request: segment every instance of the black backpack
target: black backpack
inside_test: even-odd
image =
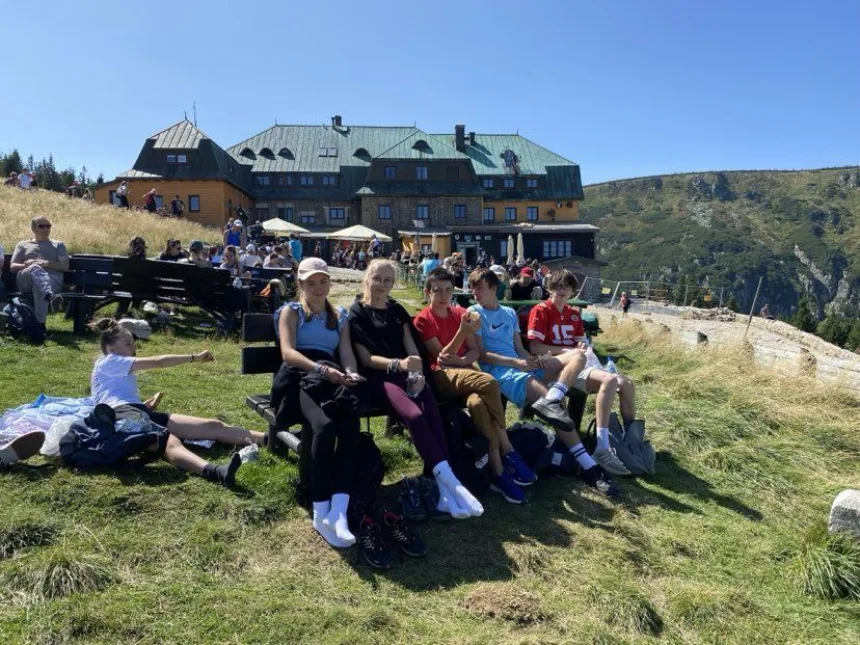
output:
[[[17,339],[37,344],[43,343],[45,339],[45,334],[41,325],[38,321],[33,308],[19,297],[14,297],[4,308],[3,313],[6,317],[5,330],[8,334]]]
[[[546,475],[560,475],[569,476],[578,473],[578,468],[575,460],[566,447],[554,434],[535,423],[529,422],[515,423],[508,431],[508,437],[514,449],[520,454],[535,473]]]
[[[454,473],[462,484],[475,496],[485,495],[489,490],[490,485],[489,474],[489,441],[477,431],[470,416],[461,409],[457,408],[448,410],[448,438],[450,457],[449,462]]]

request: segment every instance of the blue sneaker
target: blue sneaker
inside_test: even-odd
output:
[[[421,496],[421,491],[417,479],[404,478],[399,485],[401,513],[407,520],[415,522],[426,521],[428,518],[428,514]]]
[[[517,452],[512,450],[503,456],[503,464],[506,472],[509,473],[515,483],[520,486],[529,486],[535,482],[538,478],[525,461]]]
[[[501,493],[506,501],[513,504],[523,504],[525,501],[525,494],[521,487],[516,484],[511,476],[507,471],[503,471],[501,475],[492,477],[490,485],[490,490]]]

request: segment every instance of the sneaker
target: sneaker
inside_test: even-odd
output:
[[[453,518],[449,513],[438,510],[439,496],[439,491],[437,482],[433,479],[421,476],[418,481],[421,497],[428,515],[431,520],[438,521],[449,521]]]
[[[592,456],[597,463],[609,474],[620,476],[630,476],[632,473],[621,461],[612,449],[608,449],[595,451]]]
[[[424,557],[427,553],[427,548],[423,540],[416,534],[411,529],[403,516],[394,513],[389,511],[383,511],[383,529],[387,539],[398,546],[406,555],[413,557]]]
[[[360,528],[357,537],[357,543],[362,557],[367,564],[373,568],[385,570],[391,568],[391,556],[390,551],[383,538],[381,527],[368,516],[365,514],[360,523]]]
[[[48,298],[50,310],[55,313],[61,311],[64,303],[64,300],[62,296],[58,294],[49,294]]]
[[[574,429],[574,425],[560,401],[549,401],[545,397],[541,397],[530,406],[533,411],[543,419],[556,428],[565,431],[570,431]]]
[[[34,431],[19,436],[0,446],[0,464],[6,465],[10,465],[26,459],[37,454],[43,445],[46,436],[44,432],[40,431]]]
[[[502,459],[505,471],[509,473],[515,483],[520,486],[528,486],[534,483],[538,479],[536,474],[530,468],[521,455],[513,450],[504,455]]]
[[[422,499],[421,491],[417,479],[405,478],[399,483],[401,513],[407,519],[414,522],[425,521],[428,519],[428,512]]]
[[[603,469],[600,465],[595,465],[587,470],[583,471],[581,475],[582,480],[589,486],[595,489],[598,493],[611,498],[615,498],[619,496],[619,491],[609,475]]]
[[[506,470],[499,476],[491,476],[490,490],[501,494],[507,502],[514,504],[523,504],[525,501],[525,494],[521,487],[517,485],[510,473]]]

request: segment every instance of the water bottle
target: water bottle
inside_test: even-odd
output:
[[[259,448],[257,444],[250,444],[239,451],[240,458],[243,463],[247,463],[251,461],[257,461],[259,458]]]
[[[617,367],[612,357],[608,356],[606,361],[605,368],[606,371],[613,374],[617,374],[618,372]]]
[[[407,388],[406,390],[409,397],[414,399],[418,397],[423,389],[423,373],[416,371],[409,371],[406,381]]]
[[[233,287],[238,288],[242,288],[243,284],[241,278],[237,276],[232,283]]]

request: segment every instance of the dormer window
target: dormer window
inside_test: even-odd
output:
[[[370,153],[364,148],[359,148],[354,152],[353,156],[360,159],[369,161],[371,157]]]
[[[167,154],[166,159],[167,163],[178,163],[182,164],[187,163],[187,154]]]
[[[274,160],[275,156],[273,152],[270,148],[264,147],[259,151],[259,155],[265,158],[270,160]]]
[[[419,139],[413,144],[412,148],[419,151],[424,152],[430,152],[431,150],[429,144],[424,139]]]
[[[246,147],[239,154],[243,157],[251,160],[255,160],[256,159],[256,155],[251,149]]]
[[[288,159],[295,159],[295,157],[291,150],[288,148],[284,147],[278,152],[278,156]]]

